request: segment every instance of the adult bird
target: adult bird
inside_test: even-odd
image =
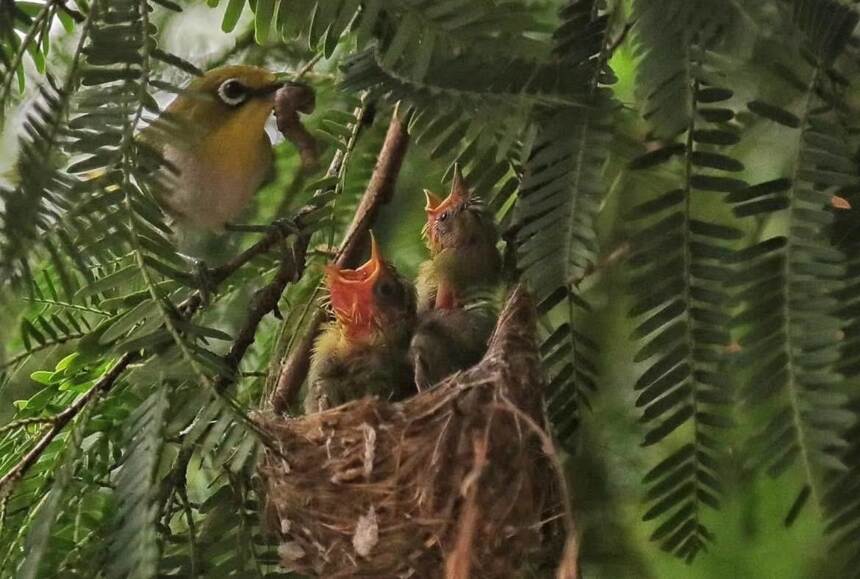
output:
[[[419,321],[410,345],[410,355],[418,388],[424,390],[457,371],[477,363],[486,351],[487,342],[495,324],[497,312],[492,296],[500,285],[502,262],[497,245],[499,237],[493,217],[467,187],[459,168],[455,166],[454,177],[448,198],[441,200],[427,190],[425,237],[431,258],[421,265],[417,282],[419,301]]]
[[[400,399],[415,391],[412,373],[407,354],[416,315],[416,302],[414,288],[410,282],[398,274],[395,268],[383,259],[377,242],[371,234],[371,255],[369,260],[357,269],[346,269],[330,264],[326,269],[326,279],[334,320],[325,327],[315,342],[309,374],[309,387],[304,404],[306,413],[318,412],[367,395],[393,400]]]
[[[241,213],[271,172],[273,157],[270,141],[265,131],[265,125],[273,110],[275,94],[285,83],[278,75],[259,67],[244,65],[230,65],[216,68],[193,80],[184,92],[176,97],[153,123],[141,132],[138,141],[163,159],[159,189],[156,193],[166,212],[174,219],[176,227],[182,231],[220,232]]]

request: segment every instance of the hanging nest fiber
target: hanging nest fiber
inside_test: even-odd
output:
[[[395,404],[367,397],[321,413],[298,418],[258,417],[261,426],[272,438],[274,446],[265,451],[259,467],[265,490],[267,526],[279,536],[281,561],[285,568],[325,578],[394,577],[437,578],[510,578],[530,576],[525,568],[554,568],[562,553],[563,527],[572,525],[550,438],[544,433],[539,356],[536,348],[534,308],[524,290],[516,289],[508,300],[484,358],[477,366],[453,376],[432,389]],[[558,577],[575,578],[575,542],[569,540]]]

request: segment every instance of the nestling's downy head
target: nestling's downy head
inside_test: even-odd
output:
[[[473,197],[464,180],[459,166],[455,165],[453,181],[449,195],[443,200],[425,189],[426,202],[425,209],[427,220],[423,232],[432,256],[445,249],[462,249],[479,244],[495,244],[498,238],[492,216],[486,212],[478,199]]]
[[[337,322],[347,337],[354,340],[370,340],[380,335],[389,333],[410,320],[415,319],[415,300],[414,290],[410,284],[396,272],[393,266],[383,259],[377,242],[371,234],[371,255],[368,261],[356,269],[341,268],[333,264],[328,265],[326,269],[326,280],[330,295],[330,302]]]

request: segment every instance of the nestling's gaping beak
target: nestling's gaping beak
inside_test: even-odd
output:
[[[429,213],[434,212],[437,207],[442,203],[442,199],[441,199],[429,190],[425,189],[424,190],[425,197],[426,201],[425,206],[425,211]]]
[[[371,232],[371,255],[368,261],[356,269],[341,268],[335,264],[328,265],[325,270],[327,284],[330,295],[330,301],[337,320],[348,329],[366,329],[371,325],[376,308],[374,293],[374,287],[385,266],[377,241]]]
[[[449,195],[443,200],[441,200],[429,191],[425,190],[426,201],[425,209],[430,219],[440,214],[449,208],[460,205],[469,199],[470,194],[462,175],[459,164],[455,164],[452,185]]]

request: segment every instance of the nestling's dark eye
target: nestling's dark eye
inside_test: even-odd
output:
[[[398,291],[398,286],[392,280],[385,279],[376,285],[375,289],[379,297],[386,298],[390,298],[395,297]]]
[[[218,96],[224,103],[230,106],[237,106],[246,100],[248,96],[248,90],[246,86],[236,79],[228,79],[221,84],[218,89]]]
[[[438,216],[438,220],[439,222],[443,222],[447,220],[449,216],[449,212],[448,211],[444,211]]]

